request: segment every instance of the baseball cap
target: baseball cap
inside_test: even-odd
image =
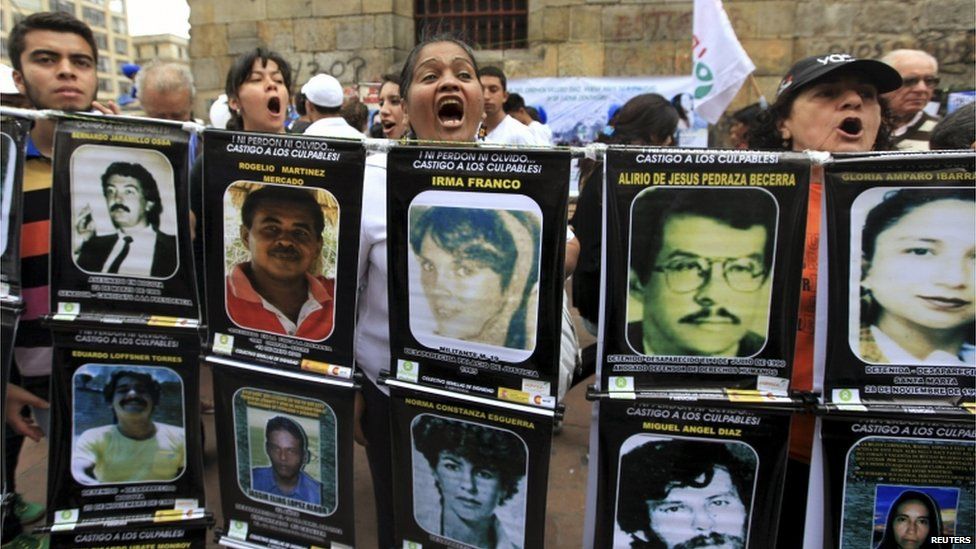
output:
[[[331,75],[323,74],[318,74],[313,77],[302,87],[301,91],[311,103],[321,107],[332,108],[342,107],[344,96],[342,87],[339,81]]]
[[[877,88],[878,93],[885,93],[893,91],[901,87],[902,79],[899,73],[892,67],[880,61],[867,59],[858,59],[848,54],[842,53],[828,53],[805,58],[795,63],[781,81],[777,89],[777,97],[812,83],[835,71],[842,69],[855,73],[864,77]]]

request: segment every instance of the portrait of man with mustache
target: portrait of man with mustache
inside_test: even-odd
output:
[[[160,278],[170,277],[177,268],[177,249],[175,236],[160,231],[160,219],[163,209],[159,189],[155,178],[145,167],[136,163],[112,162],[101,176],[102,191],[115,233],[104,235],[97,235],[91,209],[87,205],[80,210],[75,227],[82,243],[76,252],[76,263],[81,270],[92,272]]]
[[[83,485],[136,482],[169,481],[178,478],[185,466],[185,436],[183,428],[152,420],[159,403],[163,387],[150,373],[121,369],[112,373],[102,392],[105,400],[112,408],[113,424],[85,430],[78,438],[72,453],[71,470],[74,479]]]
[[[641,192],[634,200],[631,219],[630,274],[631,295],[642,304],[641,320],[628,324],[627,337],[635,352],[658,356],[749,357],[757,354],[765,344],[766,336],[754,331],[768,326],[769,279],[772,271],[777,211],[773,197],[761,189],[718,189],[652,188]]]
[[[249,252],[250,260],[236,264],[226,278],[226,298],[227,312],[233,322],[243,327],[310,340],[322,340],[332,332],[333,321],[335,280],[323,276],[320,270],[325,216],[313,189],[266,185],[248,192],[241,208],[240,240]]]

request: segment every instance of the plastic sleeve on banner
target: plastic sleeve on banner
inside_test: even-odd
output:
[[[77,525],[79,516],[79,509],[66,509],[56,511],[54,515],[54,522],[51,526],[51,531],[53,532],[74,530]]]

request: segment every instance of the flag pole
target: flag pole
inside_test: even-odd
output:
[[[757,81],[754,76],[754,73],[749,73],[748,79],[752,86],[753,90],[759,98],[758,102],[760,107],[764,109],[768,107],[768,102],[761,90],[759,86]]]

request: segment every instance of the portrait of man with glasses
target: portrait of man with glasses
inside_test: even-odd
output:
[[[769,313],[770,284],[776,235],[777,207],[772,196],[764,190],[752,188],[680,188],[666,187],[643,190],[633,201],[631,221],[630,264],[631,304],[641,306],[640,320],[628,323],[627,338],[635,352],[655,356],[748,357],[756,355],[765,344]]]

